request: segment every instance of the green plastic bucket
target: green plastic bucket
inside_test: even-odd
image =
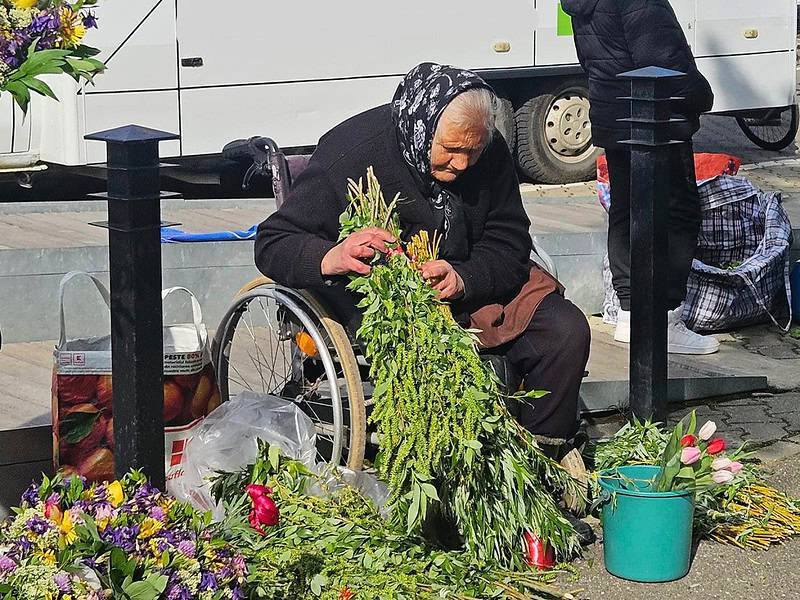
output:
[[[602,520],[604,535],[604,559],[606,569],[615,576],[629,580],[641,582],[664,582],[682,578],[689,572],[692,541],[692,530],[694,507],[692,494],[688,492],[652,492],[652,482],[661,469],[656,466],[626,466],[600,473],[600,485],[607,500],[602,507]],[[624,489],[633,486],[637,489]]]

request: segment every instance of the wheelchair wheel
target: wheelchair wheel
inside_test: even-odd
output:
[[[260,278],[245,286],[221,322],[214,341],[214,360],[223,401],[243,390],[275,395],[292,401],[311,418],[316,427],[318,460],[360,470],[363,464],[366,437],[364,390],[352,345],[342,326],[329,315],[310,294],[279,285],[266,278]]]

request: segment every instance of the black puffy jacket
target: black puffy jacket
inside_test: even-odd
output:
[[[630,124],[617,121],[630,115],[630,102],[617,98],[630,95],[630,81],[617,78],[620,73],[648,66],[657,66],[687,73],[686,77],[674,80],[670,87],[670,95],[682,97],[686,100],[671,103],[675,116],[683,116],[689,122],[672,125],[672,139],[687,140],[699,129],[699,114],[710,110],[713,103],[713,94],[710,85],[698,70],[685,37],[672,8],[667,0],[561,0],[563,8],[572,18],[575,43],[579,60],[589,79],[590,116],[594,144],[601,147],[615,147],[619,141],[630,137]]]

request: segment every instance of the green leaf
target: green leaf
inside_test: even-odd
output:
[[[323,574],[317,573],[312,579],[310,583],[311,590],[316,596],[320,596],[322,593],[322,588],[328,583],[327,579]]]
[[[85,412],[77,411],[69,414],[63,418],[59,426],[63,440],[70,444],[75,444],[86,438],[91,432],[95,424],[100,416],[100,412]]]
[[[280,455],[281,457],[280,447],[276,445],[271,445],[269,449],[268,458],[270,464],[275,471],[278,471],[280,464]]]
[[[422,492],[429,498],[433,500],[440,501],[436,488],[432,484],[428,483],[422,483],[421,486]]]
[[[133,582],[128,585],[123,587],[123,591],[129,596],[130,600],[155,600],[165,591],[168,581],[168,577],[154,574],[143,581],[137,581]]]
[[[39,94],[53,99],[58,100],[58,99],[52,89],[44,82],[35,78],[26,78],[23,82],[31,89]]]

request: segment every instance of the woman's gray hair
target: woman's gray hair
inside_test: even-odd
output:
[[[466,128],[481,123],[489,134],[490,140],[496,130],[495,125],[499,104],[498,99],[492,91],[486,88],[472,88],[457,95],[443,111],[442,118],[446,116],[448,120]]]

